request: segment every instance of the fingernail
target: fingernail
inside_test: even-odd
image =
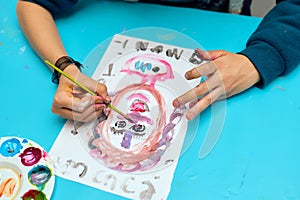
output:
[[[101,96],[97,96],[95,102],[96,104],[103,103],[103,98]]]
[[[187,112],[186,117],[189,121],[190,120],[194,118],[194,113],[192,112]]]
[[[185,78],[188,79],[189,79],[190,75],[189,76],[189,72],[186,72],[185,74]]]
[[[173,106],[175,107],[179,107],[180,105],[178,100],[177,99],[173,101]]]
[[[110,103],[111,101],[111,99],[108,95],[105,99],[106,104],[107,103]]]

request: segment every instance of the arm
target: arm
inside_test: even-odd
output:
[[[257,29],[248,40],[246,49],[241,52],[241,53],[249,58],[259,72],[261,77],[261,79],[257,86],[262,87],[267,85],[277,77],[285,74],[289,72],[300,64],[300,46],[298,41],[300,41],[300,2],[296,0],[288,0],[277,4],[265,17]]]
[[[54,1],[39,1],[39,4],[25,1],[19,1],[17,5],[17,13],[20,25],[25,35],[32,47],[42,60],[48,59],[51,63],[55,63],[59,58],[68,55],[62,43],[51,13],[55,13],[61,11],[65,11],[60,6],[65,5],[64,2],[70,2],[67,0],[64,1],[60,1],[60,5],[48,3]],[[89,78],[80,72],[78,68],[75,65],[71,64],[66,67],[64,71],[69,74],[80,82],[83,82],[86,86],[101,96],[95,97],[84,94],[74,86],[74,84],[63,76],[61,76],[58,88],[55,95],[52,107],[52,111],[64,118],[71,119],[78,121],[88,121],[100,115],[105,107],[104,102],[109,102],[110,100],[105,86]],[[72,5],[68,3],[67,6]]]
[[[186,115],[187,119],[192,119],[215,101],[229,97],[239,93],[255,85],[261,87],[265,86],[279,76],[287,73],[300,64],[300,45],[298,44],[300,40],[300,4],[299,0],[287,0],[276,5],[265,17],[257,29],[248,40],[246,49],[237,54],[224,51],[210,51],[202,56],[209,62],[199,66],[185,73],[185,78],[190,79],[198,78],[201,76],[207,76],[206,81],[174,100],[173,103],[174,107],[178,107],[189,102],[194,101],[190,105],[190,109]],[[197,97],[204,95],[199,101]]]
[[[25,1],[19,1],[17,5],[17,14],[19,21],[19,23],[25,35],[32,47],[42,60],[47,59],[54,64],[58,58],[67,54],[64,48],[52,16],[50,12],[43,7],[37,4]]]

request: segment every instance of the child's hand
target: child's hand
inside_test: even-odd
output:
[[[69,119],[76,121],[87,122],[91,120],[96,118],[101,115],[106,107],[105,103],[110,103],[110,98],[107,93],[107,89],[106,86],[88,77],[80,72],[76,66],[69,65],[64,71],[71,76],[76,80],[95,92],[99,96],[93,96],[87,93],[73,83],[65,77],[61,76],[58,88],[54,97],[52,108],[52,112],[59,115],[64,118]]]
[[[173,106],[178,107],[187,103],[190,102],[190,108],[186,115],[187,119],[190,120],[194,118],[197,114],[201,112],[211,104],[216,101],[228,97],[230,97],[243,91],[249,88],[259,81],[260,77],[256,69],[250,60],[246,57],[242,55],[220,50],[214,51],[208,51],[206,55],[198,49],[205,59],[210,61],[186,72],[185,76],[187,80],[198,78],[201,76],[205,76],[206,80],[194,88],[177,98],[173,102]],[[198,100],[196,99],[203,95],[203,97]]]

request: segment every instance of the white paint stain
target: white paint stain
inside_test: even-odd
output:
[[[24,53],[26,50],[26,46],[22,46],[19,50],[19,54],[18,52],[19,55]]]

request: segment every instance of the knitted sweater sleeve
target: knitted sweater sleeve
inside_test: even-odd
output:
[[[245,49],[239,53],[248,57],[256,67],[261,77],[261,79],[257,86],[262,87],[266,86],[276,78],[281,75],[285,75],[300,64],[300,0],[287,0],[279,3],[266,15],[256,30],[251,36],[247,42]]]

